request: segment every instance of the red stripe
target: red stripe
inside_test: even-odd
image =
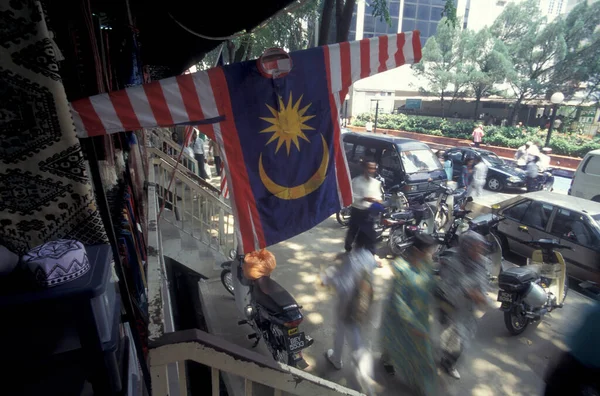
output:
[[[420,38],[420,32],[416,29],[413,33],[412,39],[414,58],[414,63],[418,63],[421,60],[422,56],[422,52]]]
[[[340,44],[340,52],[341,70],[342,90],[344,90],[352,84],[351,58],[350,42],[344,42]],[[345,97],[345,93],[342,97],[343,98]]]
[[[360,60],[361,66],[360,77],[361,79],[370,76],[370,43],[369,39],[364,39],[360,41]]]
[[[339,109],[337,107],[334,94],[330,93],[329,96],[331,119],[333,127],[333,142],[337,184],[342,196],[343,206],[349,206],[352,202],[350,179],[342,151],[340,146],[341,134],[339,121],[338,117],[339,113]],[[329,48],[325,45],[324,50],[325,63],[327,76],[329,80],[331,79],[330,56]],[[348,92],[346,87],[340,94],[346,94],[343,92]],[[363,54],[362,49],[362,41],[361,44],[361,59]]]
[[[405,37],[404,33],[397,35],[397,46],[395,56],[395,63],[397,67],[405,64],[405,58],[403,52],[405,44]]]
[[[158,126],[170,126],[174,124],[173,120],[161,87],[159,80],[148,84],[142,85],[147,97],[150,106]]]
[[[225,153],[228,160],[229,169],[235,169],[236,171],[228,175],[234,188],[233,200],[237,209],[237,215],[242,237],[242,245],[244,253],[252,252],[255,248],[252,230],[253,223],[259,247],[266,247],[262,226],[244,160],[243,152],[234,120],[228,86],[222,68],[213,68],[208,71],[209,77],[219,112],[225,116],[225,120],[221,124],[221,128]]]
[[[387,70],[387,68],[386,63],[389,57],[388,50],[388,36],[379,36],[379,65],[378,72],[383,72]]]
[[[82,121],[88,137],[98,136],[107,134],[103,124],[102,124],[101,120],[91,102],[89,97],[72,102],[72,106],[74,110],[78,113]]]
[[[177,82],[189,120],[192,121],[204,120],[204,116],[197,91],[196,90],[192,74],[186,74],[175,77]]]
[[[135,130],[143,128],[142,127],[133,108],[130,100],[126,90],[120,90],[118,91],[110,92],[109,95],[110,98],[116,113],[123,127],[123,130],[128,131]]]

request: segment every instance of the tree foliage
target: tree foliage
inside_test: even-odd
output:
[[[347,41],[353,14],[356,3],[356,0],[322,0],[320,21],[319,28],[319,36],[318,45],[325,45],[334,43]],[[377,17],[390,23],[390,18],[387,0],[370,0],[369,4],[372,8],[373,12],[373,16]]]

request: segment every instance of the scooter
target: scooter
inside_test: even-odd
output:
[[[562,308],[568,292],[568,282],[565,261],[561,253],[554,249],[571,249],[571,247],[560,244],[557,240],[546,239],[519,241],[535,248],[531,258],[527,260],[527,265],[522,267],[515,267],[502,271],[498,277],[498,282],[500,289],[497,300],[502,303],[500,308],[504,313],[504,321],[507,328],[512,335],[522,334],[530,323],[541,320],[544,315],[557,308]],[[519,232],[528,233],[528,228],[520,225]]]
[[[248,324],[254,330],[253,334],[248,335],[247,339],[254,340],[253,348],[257,346],[261,337],[275,360],[293,367],[305,368],[309,367],[302,355],[302,350],[311,346],[315,342],[312,338],[299,330],[299,326],[303,320],[302,307],[298,305],[293,296],[280,285],[268,276],[264,276],[255,280],[249,280],[243,276],[242,265],[244,261],[244,255],[238,255],[234,261],[230,261],[222,264],[221,280],[226,290],[234,295],[233,277],[231,269],[232,265],[237,265],[238,280],[245,286],[249,286],[250,294],[250,303],[244,307],[245,320],[239,321],[238,325]]]

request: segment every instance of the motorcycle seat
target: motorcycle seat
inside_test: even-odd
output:
[[[391,214],[391,218],[394,220],[410,220],[415,217],[412,211],[399,211]]]
[[[505,284],[517,285],[521,284],[522,285],[530,282],[538,278],[539,276],[538,272],[534,269],[525,265],[524,267],[516,267],[510,268],[504,271],[499,274],[498,281],[500,285]]]
[[[270,312],[275,314],[284,312],[290,309],[297,308],[297,303],[290,293],[275,281],[268,276],[264,276],[254,281],[254,285],[252,293],[255,301]]]

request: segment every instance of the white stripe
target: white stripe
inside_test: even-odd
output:
[[[404,46],[402,50],[404,55],[406,65],[407,64],[413,64],[415,59],[414,54],[412,41],[413,39],[413,33],[411,32],[407,32],[409,33],[405,33],[405,42]]]
[[[394,35],[388,35],[388,58],[386,62],[386,70],[390,70],[396,67],[396,64],[395,53],[396,55],[398,37],[395,33]]]
[[[341,63],[341,57],[340,48],[339,44],[328,45],[329,52],[330,78],[331,86],[330,84],[331,92],[339,92],[342,88]]]
[[[244,252],[243,240],[241,236],[241,231],[239,222],[238,209],[236,205],[235,196],[233,189],[233,186],[229,186],[230,182],[227,183],[228,190],[231,190],[231,194],[235,198],[230,201],[235,220],[234,223],[235,230],[238,246],[238,252]],[[228,163],[226,150],[224,149],[224,145],[222,133],[219,122],[212,125],[215,138],[220,150],[221,157],[225,171],[225,174],[230,174],[229,163]]]
[[[155,119],[145,92],[142,86],[137,86],[135,87],[127,88],[126,92],[129,98],[133,109],[140,124],[142,128],[147,127],[154,127],[158,124]]]
[[[176,78],[172,77],[167,79],[161,80],[159,82],[162,88],[164,97],[172,117],[174,124],[189,122],[190,120],[185,107],[183,100]]]
[[[71,113],[76,132],[77,137],[82,138],[88,137],[88,134],[84,127],[83,123],[79,114],[72,106],[69,102],[69,106]]]
[[[200,103],[205,120],[206,119],[214,118],[220,116],[219,111],[215,99],[212,86],[211,86],[209,77],[206,72],[203,71],[193,74],[193,79],[197,93],[198,93]]]
[[[339,117],[341,105],[340,95],[339,91],[332,94],[334,99],[335,107],[336,108],[331,110],[335,112],[336,116],[335,119],[338,124],[337,127],[335,125],[334,128],[340,131],[340,138],[341,136],[341,127],[339,124]],[[343,199],[338,177],[337,170],[335,152],[334,153],[334,164],[333,166],[337,192],[338,194],[338,199],[340,204],[340,208],[343,208]],[[341,146],[342,151],[344,151],[343,142]],[[333,136],[335,137],[335,133]]]
[[[354,82],[360,79],[361,69],[360,45],[360,41],[352,41],[349,46],[350,48],[351,73],[351,81]]]
[[[378,73],[379,63],[379,40],[378,36],[373,38],[369,39],[370,43],[370,53],[369,57],[370,61],[370,76],[374,75]]]
[[[105,131],[124,131],[123,126],[120,120],[117,115],[111,100],[108,94],[99,94],[101,95],[92,96],[89,98],[92,105],[104,127]]]

